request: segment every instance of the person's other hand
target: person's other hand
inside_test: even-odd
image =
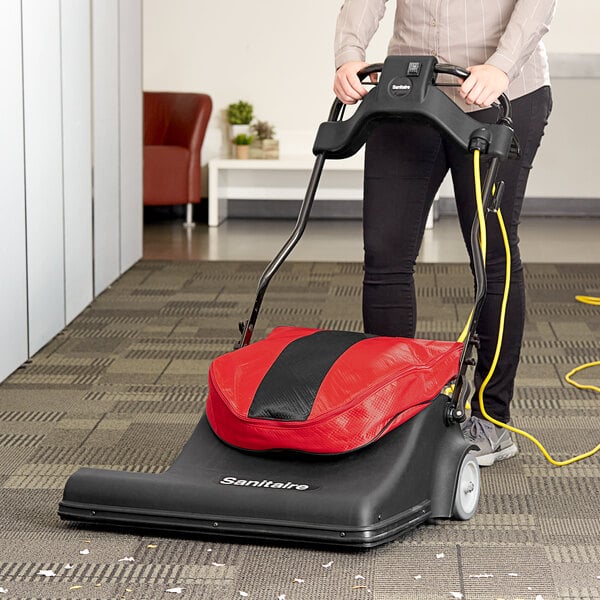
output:
[[[369,63],[360,61],[349,61],[340,66],[336,71],[335,76],[333,89],[337,98],[345,104],[354,104],[367,94],[368,90],[364,87],[357,75],[357,73],[369,65]],[[377,74],[371,74],[371,81],[375,82],[377,79]]]
[[[469,105],[475,104],[481,107],[489,107],[504,92],[508,89],[509,79],[506,73],[497,67],[487,64],[483,64],[469,67],[470,76],[464,80],[459,90],[460,95],[465,101]]]

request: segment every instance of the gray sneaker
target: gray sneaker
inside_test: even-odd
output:
[[[513,457],[518,453],[518,448],[512,439],[509,431],[477,416],[472,416],[460,425],[464,437],[468,441],[479,447],[479,450],[472,450],[471,454],[476,457],[477,461],[480,466],[492,466],[495,462]]]

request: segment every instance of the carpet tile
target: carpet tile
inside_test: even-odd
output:
[[[477,514],[467,522],[435,520],[380,548],[363,552],[230,543],[195,537],[96,529],[61,521],[56,513],[66,479],[82,466],[160,473],[174,461],[202,413],[206,397],[208,367],[214,358],[232,349],[239,336],[237,323],[248,316],[264,264],[257,262],[205,262],[144,260],[137,263],[34,357],[0,384],[0,599],[150,599],[176,597],[209,600],[384,600],[461,598],[465,600],[577,600],[600,599],[600,456],[559,469],[548,464],[532,442],[519,437],[517,457],[482,471],[482,493]],[[592,391],[575,389],[564,381],[565,372],[582,363],[600,360],[600,309],[574,301],[576,294],[600,296],[600,265],[525,264],[528,315],[512,410],[513,423],[540,438],[556,459],[564,459],[594,447],[600,440],[600,396]],[[287,262],[270,285],[253,335],[258,340],[279,324],[361,331],[361,264]],[[455,339],[470,311],[473,284],[467,264],[418,264],[416,275],[419,315],[417,336],[432,339]],[[600,367],[577,374],[578,382],[600,384]]]

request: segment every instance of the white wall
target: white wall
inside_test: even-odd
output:
[[[600,17],[600,3],[596,0],[568,0],[567,2],[559,0],[557,4],[557,9],[550,33],[546,37],[546,41],[549,52],[554,53],[570,53],[574,54],[585,53],[595,54],[600,53],[600,37],[597,33],[597,27]]]
[[[244,99],[254,103],[256,117],[275,123],[283,154],[309,154],[318,124],[325,119],[332,99],[333,41],[335,21],[342,0],[306,0],[302,2],[278,0],[212,2],[208,0],[144,0],[144,89],[207,92],[213,97],[214,110],[203,151],[203,162],[227,152],[222,110],[231,102]],[[581,171],[596,170],[600,160],[600,147],[588,140],[582,148],[579,133],[597,126],[597,121],[588,120],[589,111],[600,99],[600,77],[590,81],[557,79],[555,86],[555,114],[544,141],[529,189],[531,196],[574,197],[599,197],[598,184],[587,178],[578,178]],[[570,0],[559,4],[552,30],[546,39],[549,52],[577,60],[576,53],[586,53],[595,61],[600,55],[600,38],[597,34],[597,24],[600,20],[600,2],[596,0]],[[375,62],[384,59],[392,22],[394,2],[389,2],[388,10],[369,49],[368,60]],[[563,168],[556,169],[557,156]]]
[[[336,17],[341,1],[307,0],[297,2],[278,0],[211,2],[207,0],[177,0],[167,3],[160,0],[144,0],[144,90],[203,91],[212,95],[214,108],[203,151],[203,161],[224,151],[226,146],[222,124],[223,112],[227,105],[240,99],[247,99],[254,105],[256,117],[275,123],[283,154],[310,153],[317,125],[326,118],[332,101],[333,39]],[[385,31],[373,44],[370,53],[374,61],[384,57],[390,22],[390,11],[380,29]]]
[[[142,177],[141,0],[73,0],[2,0],[0,7],[0,79],[3,83],[0,105],[0,263],[3,289],[0,299],[0,381],[41,348],[123,272],[142,256]],[[108,19],[103,16],[112,8]]]

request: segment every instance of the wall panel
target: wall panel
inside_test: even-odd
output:
[[[141,0],[120,0],[119,26],[120,30],[120,86],[120,208],[121,272],[125,271],[142,257],[143,205],[143,177],[142,173],[143,157],[142,141],[143,137],[142,55],[142,9]]]
[[[93,132],[94,188],[94,289],[95,295],[99,294],[120,275],[120,160],[119,75],[119,7],[118,0],[92,0],[92,26]]]
[[[3,91],[0,95],[0,179],[0,270],[4,283],[0,303],[0,381],[26,360],[28,355],[26,257],[23,116],[22,72],[21,51],[21,0],[3,0],[0,4],[0,57],[18,57],[15,61],[0,60],[0,79],[3,83]]]
[[[32,355],[51,339],[65,324],[63,193],[60,27],[60,0],[22,0],[23,71],[25,159],[25,169],[29,330],[29,351]]]
[[[91,145],[92,136],[91,117],[91,8],[89,0],[61,0],[62,94],[63,136],[65,278],[65,305],[66,321],[70,322],[93,300],[92,212],[92,168]]]
[[[49,342],[98,295],[141,257],[142,251],[142,46],[142,0],[1,0],[0,5],[0,141],[0,274],[4,285],[0,297],[0,382]]]

